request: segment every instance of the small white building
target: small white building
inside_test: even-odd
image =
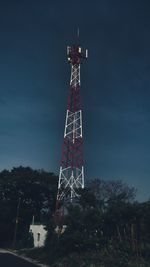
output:
[[[45,238],[46,240],[47,231],[45,230],[45,226],[41,224],[38,224],[34,223],[34,217],[31,225],[30,226],[30,230],[29,228],[30,233],[34,234],[33,235],[34,243],[34,247],[40,247],[44,246]]]

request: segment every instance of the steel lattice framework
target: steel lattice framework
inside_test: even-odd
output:
[[[58,186],[57,201],[58,205],[62,201],[71,202],[78,196],[77,190],[80,188],[84,188],[84,177],[83,154],[83,146],[82,123],[82,111],[80,95],[80,68],[82,59],[86,59],[88,56],[88,51],[83,49],[78,45],[74,45],[70,47],[67,47],[67,51],[68,61],[70,63],[71,67],[70,90],[69,89],[68,105],[66,115],[63,146],[62,152],[62,156],[60,169]]]

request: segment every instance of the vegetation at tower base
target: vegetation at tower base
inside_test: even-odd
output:
[[[0,245],[10,247],[13,241],[17,207],[19,198],[21,199],[18,220],[18,227],[16,239],[16,248],[31,247],[32,241],[28,233],[33,213],[36,221],[42,220],[45,224],[48,231],[45,247],[36,249],[29,249],[25,251],[19,250],[22,253],[46,263],[50,266],[64,266],[109,267],[139,267],[144,267],[149,266],[150,258],[150,200],[140,204],[135,200],[136,190],[120,181],[111,181],[95,180],[89,183],[87,188],[79,191],[80,197],[77,204],[68,206],[68,212],[64,223],[68,226],[62,235],[57,235],[55,231],[56,227],[53,214],[54,214],[57,188],[58,177],[51,173],[46,172],[42,170],[33,170],[29,168],[18,167],[14,168],[10,171],[2,171],[0,174]]]
[[[144,267],[149,266],[150,258],[150,201],[143,203],[138,203],[135,199],[136,190],[119,181],[111,181],[107,182],[94,180],[96,181],[89,184],[89,188],[80,191],[79,205],[70,205],[66,219],[67,227],[64,234],[57,236],[51,227],[47,237],[46,248],[48,252],[50,266],[84,266],[115,267],[140,266]]]

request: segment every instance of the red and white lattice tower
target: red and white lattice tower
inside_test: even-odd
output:
[[[66,115],[63,146],[62,153],[61,163],[59,175],[58,189],[56,210],[60,203],[64,202],[71,202],[78,197],[78,188],[84,188],[84,177],[83,154],[83,145],[82,122],[82,111],[80,95],[80,70],[81,60],[88,58],[88,51],[83,49],[78,45],[74,45],[67,48],[67,52],[68,62],[70,63],[71,69],[70,87],[69,91],[68,104]]]

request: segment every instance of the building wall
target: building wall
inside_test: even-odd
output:
[[[44,246],[44,244],[46,237],[47,231],[43,228],[46,226],[41,225],[37,225],[33,224],[35,225],[30,225],[30,232],[34,233],[33,234],[34,242],[34,247],[39,247]]]

